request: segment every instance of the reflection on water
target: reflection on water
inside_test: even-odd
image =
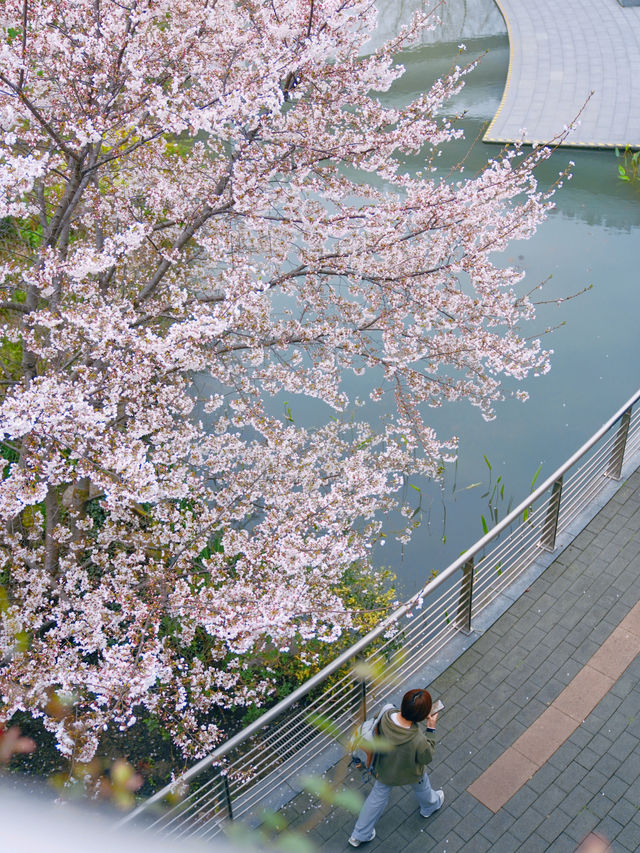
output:
[[[451,43],[427,45],[407,51],[400,58],[406,70],[384,99],[393,104],[404,103],[417,96],[454,65],[466,60],[480,58],[478,66],[468,75],[462,92],[445,106],[445,112],[448,117],[463,115],[459,123],[465,130],[465,139],[445,145],[440,163],[443,171],[466,157],[466,173],[473,174],[500,149],[499,145],[482,143],[481,138],[499,106],[507,74],[509,53],[507,35],[467,40],[467,50],[462,60],[456,44]],[[571,160],[575,163],[572,180],[566,183],[556,198],[558,211],[568,218],[581,220],[587,224],[628,231],[639,224],[640,208],[638,193],[618,179],[615,155],[611,150],[565,149],[557,152],[551,160],[541,166],[538,174],[541,185],[550,185]],[[420,168],[421,159],[416,157],[406,161],[415,168]]]
[[[374,48],[398,32],[401,26],[409,20],[414,12],[422,8],[435,9],[434,14],[440,21],[435,30],[424,31],[421,39],[423,44],[454,42],[473,37],[482,37],[506,33],[504,20],[494,0],[451,0],[441,3],[418,0],[377,0],[376,4],[379,11],[378,29],[368,47]]]

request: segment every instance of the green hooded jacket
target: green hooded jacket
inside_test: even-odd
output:
[[[380,753],[377,764],[377,778],[383,783],[390,786],[413,784],[421,780],[425,770],[425,765],[432,761],[435,744],[435,733],[425,730],[415,723],[409,728],[401,727],[392,720],[391,715],[398,713],[397,708],[383,713],[380,724],[380,734],[392,747],[389,752]]]

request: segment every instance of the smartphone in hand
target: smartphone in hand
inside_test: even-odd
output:
[[[430,713],[432,715],[441,712],[445,707],[443,703],[439,698],[433,702],[432,707]]]

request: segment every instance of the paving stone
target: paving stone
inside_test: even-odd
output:
[[[635,737],[628,733],[624,733],[617,737],[616,737],[608,753],[623,762],[632,752],[639,750],[640,743],[637,737]]]
[[[493,844],[478,832],[473,835],[467,840],[463,849],[465,853],[487,853],[492,850]]]
[[[444,734],[441,734],[441,739],[438,744],[439,755],[442,747],[446,746],[451,753],[460,746],[470,744],[476,745],[476,731],[472,726],[465,722],[461,722],[460,724]],[[496,733],[499,733],[499,728]]]
[[[467,762],[458,772],[454,774],[450,781],[450,784],[456,791],[461,792],[466,790],[481,774],[480,768],[472,762]]]
[[[603,791],[601,791],[593,797],[591,801],[587,804],[587,808],[594,814],[601,818],[602,818],[609,813],[614,804],[614,801],[607,797]]]
[[[558,806],[564,801],[565,793],[562,789],[556,786],[550,786],[540,794],[535,802],[535,808],[544,815],[547,816]]]
[[[480,662],[481,662],[481,654],[472,647],[459,658],[453,666],[452,669],[460,674],[466,673]]]
[[[376,825],[376,835],[382,840],[388,839],[394,835],[400,825],[406,823],[407,819],[407,815],[400,809],[391,807],[386,809]]]
[[[463,696],[464,697],[460,700],[465,708],[474,711],[486,704],[487,698],[491,695],[492,689],[487,683],[489,676],[487,673],[482,679],[482,683],[477,684]]]
[[[628,800],[638,809],[640,809],[640,786],[636,785],[630,785],[627,789],[626,793],[624,794],[624,798]]]
[[[483,721],[481,726],[474,734],[474,738],[473,742],[476,747],[481,748],[496,738],[502,729],[490,719],[487,720]]]
[[[514,818],[504,810],[492,816],[485,824],[480,831],[482,835],[492,842],[496,841],[514,824]]]
[[[607,781],[608,777],[596,766],[587,773],[582,779],[582,785],[595,793],[599,793],[604,790],[604,787]]]
[[[595,826],[595,831],[610,842],[615,840],[622,829],[622,826],[616,821],[608,816],[606,816]]]
[[[573,790],[574,786],[577,785],[586,774],[586,771],[578,764],[573,764],[566,767],[564,771],[561,772],[556,781],[556,785],[567,793]]]
[[[575,849],[575,842],[571,836],[565,832],[559,835],[547,848],[539,848],[539,853],[542,853],[543,849],[547,853],[574,853]]]
[[[500,744],[504,750],[504,748],[513,744],[527,728],[527,725],[519,719],[511,719],[498,733],[494,739],[494,743]]]
[[[571,822],[566,826],[565,833],[576,843],[581,842],[594,828],[599,822],[600,818],[592,812],[585,808],[578,812]]]
[[[568,793],[562,802],[563,809],[570,815],[576,815],[580,813],[593,798],[592,792],[586,788],[578,786]]]
[[[559,769],[569,767],[575,760],[580,751],[579,747],[567,740],[556,751],[552,757],[555,764]],[[578,774],[583,775],[582,769],[578,766],[574,779],[579,779]]]
[[[581,749],[589,745],[591,738],[590,733],[585,730],[581,724],[570,736],[570,742]]]
[[[522,842],[532,834],[546,818],[535,809],[531,808],[524,812],[513,824],[510,828],[508,834],[513,836]]]
[[[601,700],[595,710],[597,715],[605,719],[609,719],[616,711],[620,706],[622,702],[621,698],[611,691],[609,691]]]
[[[414,814],[398,827],[397,834],[408,842],[413,842],[416,837],[423,837],[424,832],[429,828],[423,823],[423,820],[419,818]],[[403,845],[397,845],[398,848]]]
[[[450,809],[443,807],[443,809],[431,818],[428,819],[428,830],[431,836],[437,840],[442,840],[447,834],[451,832],[460,821],[459,815]]]
[[[592,640],[588,632],[586,632],[587,636],[579,643],[572,653],[572,659],[581,665],[585,664],[599,648],[599,644]],[[576,639],[579,632],[579,629],[574,629],[575,633],[572,633],[572,638]]]
[[[425,833],[424,834],[420,833],[418,836],[407,842],[403,849],[407,853],[422,853],[426,850],[434,849],[435,840],[428,841],[429,836]],[[365,847],[364,850],[366,851],[371,849],[371,847]]]
[[[640,822],[631,821],[620,831],[616,837],[616,845],[623,845],[627,850],[636,852],[640,847]]]
[[[617,776],[630,784],[636,780],[640,774],[640,759],[637,754],[633,753],[627,758],[622,763],[616,772]]]
[[[495,841],[491,849],[492,853],[513,853],[514,849],[514,839],[511,833],[507,833]]]
[[[549,842],[551,842],[559,836],[569,824],[572,819],[570,815],[566,814],[561,807],[556,807],[544,820],[535,831]]]
[[[555,784],[555,781],[561,772],[551,764],[547,763],[537,771],[528,784],[532,789],[538,792],[544,791]]]
[[[638,813],[638,809],[628,800],[623,798],[617,800],[612,807],[608,815],[624,826],[630,823]]]
[[[590,743],[590,747],[597,755],[601,757],[608,753],[613,744],[611,738],[608,737],[601,733],[601,727],[599,733],[593,737]]]
[[[545,673],[536,673],[536,677],[531,679],[534,683],[538,683],[539,689],[535,696],[537,700],[544,703],[549,704],[555,700],[565,687],[565,683],[556,678],[555,679],[549,670],[545,678]],[[547,667],[548,671],[551,667]]]
[[[454,831],[448,834],[445,838],[440,841],[439,846],[437,844],[433,849],[433,853],[458,853],[458,851],[466,851],[466,841]],[[420,853],[425,853],[425,848],[423,847]]]
[[[502,728],[510,722],[516,715],[520,709],[516,703],[510,700],[506,700],[502,705],[491,712],[491,720],[498,726]]]
[[[475,808],[471,811],[460,821],[456,825],[456,832],[466,840],[471,840],[491,818],[494,814],[487,808],[478,802]]]
[[[515,818],[522,816],[532,805],[536,805],[540,795],[529,786],[526,785],[511,797],[509,801],[505,804],[504,808]]]
[[[533,678],[536,672],[535,666],[532,665],[527,657],[526,662],[521,661],[509,674],[505,679],[506,684],[512,693]]]

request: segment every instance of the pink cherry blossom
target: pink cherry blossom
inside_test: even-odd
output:
[[[98,0],[5,0],[0,11],[0,218],[13,229],[0,268],[0,333],[13,354],[3,367],[0,427],[6,460],[0,490],[2,577],[0,723],[21,709],[43,719],[64,753],[88,761],[106,727],[126,729],[144,709],[160,716],[185,754],[202,756],[224,736],[211,717],[212,708],[264,702],[273,688],[270,677],[250,680],[246,672],[264,648],[285,648],[314,636],[330,644],[353,623],[335,587],[354,561],[367,565],[382,513],[395,506],[406,476],[435,476],[456,451],[455,436],[438,436],[424,419],[429,406],[466,399],[490,419],[505,375],[517,379],[549,370],[548,353],[520,329],[534,309],[520,289],[521,271],[502,265],[499,254],[511,240],[530,237],[552,203],[533,175],[548,149],[504,151],[474,177],[446,179],[432,171],[439,147],[461,135],[442,110],[472,67],[457,68],[403,108],[387,106],[382,96],[404,71],[395,56],[430,23],[422,14],[373,55],[363,55],[377,16],[371,0],[152,0],[115,3]],[[344,376],[356,374],[363,399],[394,411],[380,429],[352,420]],[[280,394],[319,401],[327,415],[313,431],[298,422],[295,403],[281,416]],[[402,158],[419,152],[425,167],[418,175],[405,170]]]

